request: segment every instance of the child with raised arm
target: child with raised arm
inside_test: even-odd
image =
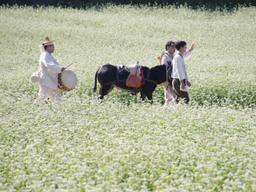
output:
[[[172,62],[173,66],[172,75],[173,80],[172,83],[174,91],[177,97],[176,96],[176,100],[177,104],[179,102],[181,98],[185,100],[185,103],[188,103],[190,99],[189,98],[188,87],[192,86],[191,85],[190,81],[189,83],[184,57],[188,56],[188,55],[194,48],[195,44],[192,44],[191,48],[188,51],[187,48],[187,43],[184,41],[178,41],[175,43],[175,47],[177,51],[177,53],[174,57]]]

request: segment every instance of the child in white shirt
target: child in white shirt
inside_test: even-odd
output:
[[[173,88],[177,97],[176,100],[177,104],[179,102],[180,98],[184,99],[186,104],[187,103],[188,103],[190,99],[189,100],[188,87],[192,86],[191,85],[190,81],[189,83],[186,67],[184,60],[184,56],[186,55],[187,51],[187,43],[184,41],[179,41],[175,43],[175,48],[176,48],[178,52],[177,53],[174,57],[172,62],[173,66],[172,75],[173,80],[172,82]],[[191,52],[193,49],[195,45],[193,44],[191,47],[189,52]]]

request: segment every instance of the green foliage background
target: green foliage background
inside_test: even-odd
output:
[[[9,1],[2,0],[2,3],[0,0],[0,4],[5,5],[17,5],[48,6],[57,6],[77,8],[101,7],[111,4],[120,5],[133,5],[140,6],[144,5],[151,6],[157,6],[161,7],[170,5],[179,7],[180,6],[187,6],[194,9],[221,10],[228,10],[230,11],[235,10],[241,6],[256,6],[256,2],[253,0],[231,0],[233,1],[227,0],[95,0],[39,0],[35,1],[31,0],[7,0]]]

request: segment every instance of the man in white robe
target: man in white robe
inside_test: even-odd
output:
[[[41,49],[41,53],[39,61],[39,72],[37,72],[38,76],[39,76],[38,80],[39,86],[39,94],[38,92],[39,97],[46,100],[50,99],[54,101],[60,101],[62,96],[62,92],[61,91],[58,87],[58,74],[65,70],[65,68],[58,63],[51,54],[54,52],[54,45],[52,41],[50,41],[48,37],[46,37],[44,42],[40,45]]]

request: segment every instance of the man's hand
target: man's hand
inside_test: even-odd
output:
[[[63,67],[61,68],[61,72],[62,72],[67,68]]]

